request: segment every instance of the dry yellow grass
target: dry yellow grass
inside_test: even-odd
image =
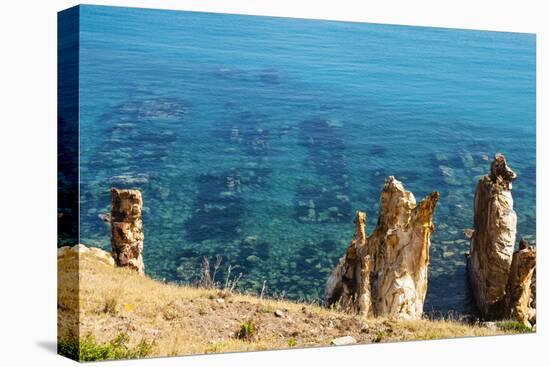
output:
[[[128,335],[130,345],[136,345],[143,340],[153,344],[150,356],[163,356],[275,349],[294,347],[329,346],[333,338],[350,335],[360,343],[399,341],[504,334],[503,331],[451,321],[400,321],[385,319],[369,319],[312,305],[276,300],[262,299],[253,296],[234,293],[227,293],[214,289],[205,289],[167,284],[140,276],[129,270],[116,268],[89,252],[80,255],[79,262],[75,253],[69,252],[58,259],[59,286],[58,293],[58,319],[60,340],[77,336],[81,338],[91,335],[97,343],[103,343],[111,340],[121,333]],[[239,339],[236,335],[247,322],[256,329],[249,338]],[[275,315],[275,310],[282,310],[282,317]]]

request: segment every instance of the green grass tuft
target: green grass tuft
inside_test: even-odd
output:
[[[117,310],[118,302],[116,298],[112,297],[106,299],[104,307],[103,312],[109,314],[113,316],[116,316],[117,314]]]
[[[504,331],[514,332],[521,333],[529,333],[534,331],[529,327],[519,322],[511,320],[506,320],[504,321],[498,321],[496,322],[496,326],[500,329]]]
[[[248,320],[247,322],[241,324],[236,336],[238,339],[250,341],[254,339],[257,333],[257,327],[252,320]]]
[[[382,341],[383,340],[385,336],[385,332],[383,331],[379,331],[376,335],[374,339],[373,340],[374,343],[378,343]]]
[[[127,334],[122,333],[107,343],[101,344],[96,343],[92,337],[88,336],[79,340],[75,338],[68,340],[58,342],[58,353],[69,358],[82,362],[93,361],[128,359],[142,358],[148,356],[151,352],[152,344],[142,340],[136,347],[131,348],[127,345],[129,338]]]

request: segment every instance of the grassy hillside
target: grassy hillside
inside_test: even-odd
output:
[[[333,339],[350,335],[359,343],[369,343],[503,334],[523,331],[510,324],[498,324],[491,327],[470,325],[451,321],[400,321],[385,319],[368,319],[312,305],[279,300],[260,299],[259,297],[217,290],[171,285],[140,276],[128,270],[114,267],[108,254],[100,250],[86,251],[78,256],[76,252],[67,249],[58,253],[58,275],[60,284],[58,294],[59,349],[62,354],[86,360],[129,358],[292,348],[330,345]],[[79,287],[76,281],[77,265],[79,272]]]

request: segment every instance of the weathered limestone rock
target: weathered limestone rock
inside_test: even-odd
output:
[[[124,190],[112,188],[111,193],[111,237],[112,253],[117,265],[121,267],[128,267],[135,270],[140,274],[144,274],[144,266],[142,257],[143,243],[144,235],[143,237],[141,216],[142,208],[142,197],[140,191],[136,190]]]
[[[99,259],[111,266],[115,266],[115,263],[112,254],[99,248],[93,247],[88,247],[82,244],[78,244],[71,247],[69,246],[64,246],[57,249],[57,256],[58,260],[68,256],[75,256],[79,257],[84,254],[88,254],[94,256]]]
[[[536,265],[532,276],[532,278],[530,288],[531,291],[530,296],[531,296],[530,305],[531,309],[536,310]],[[537,314],[533,315],[535,318],[535,324],[536,322],[536,315]]]
[[[508,167],[504,155],[496,154],[491,166],[491,172],[479,180],[476,190],[474,202],[474,230],[470,241],[469,275],[475,301],[482,317],[490,319],[498,317],[502,307],[510,270],[516,237],[516,228],[517,218],[513,206],[513,199],[511,194],[512,182],[518,176]]]
[[[357,211],[356,216],[354,221],[355,225],[355,232],[351,243],[348,248],[345,256],[340,259],[336,267],[327,281],[325,291],[325,298],[328,305],[339,303],[342,308],[347,309],[357,308],[356,301],[358,294],[358,280],[361,276],[361,267],[357,260],[362,246],[364,246],[366,240],[365,227],[366,213]]]
[[[367,239],[365,233],[365,213],[357,212],[355,222],[355,234],[345,256],[340,259],[338,264],[327,281],[325,292],[327,306],[338,304],[343,308],[369,316],[389,316],[405,319],[419,319],[422,315],[427,286],[430,239],[434,228],[432,218],[439,195],[436,191],[424,199],[417,205],[413,194],[405,190],[401,182],[390,176],[386,181],[380,197],[380,210],[377,226]]]
[[[339,346],[350,345],[355,344],[357,343],[356,339],[351,336],[343,336],[345,337],[341,337],[333,339],[331,342],[332,345]]]
[[[469,270],[470,280],[475,300],[482,317],[486,319],[496,319],[501,318],[514,319],[528,326],[533,326],[536,322],[536,299],[534,274],[536,266],[536,248],[528,244],[526,240],[521,239],[518,250],[514,252],[514,248],[516,237],[516,214],[513,209],[513,201],[511,193],[512,183],[518,176],[509,168],[503,155],[497,153],[491,166],[491,172],[480,180],[477,186],[474,205],[474,230],[471,240],[469,263]]]
[[[514,319],[530,327],[536,323],[536,312],[534,307],[532,307],[532,294],[531,285],[536,263],[536,248],[533,246],[528,246],[522,241],[520,244],[520,249],[514,253],[506,289],[503,318]]]

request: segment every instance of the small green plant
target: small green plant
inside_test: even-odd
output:
[[[504,331],[507,331],[519,333],[528,333],[533,331],[532,329],[522,323],[516,321],[510,320],[503,320],[505,321],[500,321],[496,322],[496,326],[500,329]]]
[[[378,343],[382,341],[385,336],[385,332],[383,331],[379,331],[376,335],[373,341],[374,343]]]
[[[289,347],[293,348],[294,347],[297,345],[297,342],[295,338],[294,337],[290,337],[292,338],[289,338],[287,342]]]
[[[103,312],[115,316],[117,315],[117,310],[118,302],[116,298],[112,297],[106,299],[104,307]]]
[[[223,345],[222,343],[218,342],[210,342],[207,347],[205,351],[205,353],[217,353],[221,352]]]
[[[256,336],[257,332],[257,327],[252,320],[248,320],[248,321],[241,324],[239,329],[236,334],[236,336],[238,339],[250,341]]]
[[[143,340],[132,349],[128,345],[129,338],[127,334],[121,333],[109,342],[102,344],[96,343],[92,336],[88,336],[80,339],[74,338],[67,340],[58,342],[58,353],[67,357],[81,362],[92,361],[142,358],[148,356],[151,352],[153,344]]]
[[[275,312],[275,308],[271,307],[273,306],[265,305],[261,305],[260,307],[260,311],[263,313],[271,313]]]

